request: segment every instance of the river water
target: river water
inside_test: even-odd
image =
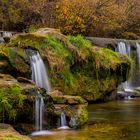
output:
[[[89,119],[88,124],[83,127],[84,128],[73,130],[52,130],[52,135],[50,135],[39,137],[32,137],[33,140],[140,140],[140,99],[133,99],[129,100],[119,101],[114,101],[106,103],[89,105],[88,107],[89,115]]]

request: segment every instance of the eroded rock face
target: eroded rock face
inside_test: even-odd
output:
[[[13,112],[15,115],[14,117],[14,115],[10,117],[10,113],[12,113],[10,110],[4,110],[4,116],[0,116],[0,121],[2,122],[15,124],[15,128],[16,127],[20,130],[24,131],[24,132],[28,133],[34,130],[35,130],[35,123],[34,125],[35,119],[35,107],[34,109],[35,104],[35,100],[38,96],[38,93],[40,93],[43,97],[45,104],[45,114],[53,116],[55,109],[54,107],[52,98],[47,94],[45,89],[37,87],[33,82],[28,80],[28,79],[20,77],[20,78],[17,79],[20,81],[18,81],[13,77],[9,75],[4,74],[0,74],[0,95],[4,97],[2,98],[0,98],[0,102],[3,102],[3,98],[7,100],[7,105],[8,103],[11,107],[10,109],[13,111],[15,110],[15,112]],[[45,118],[44,124],[44,127],[49,127],[51,126],[50,121],[48,118]],[[29,127],[24,127],[24,126],[28,126]],[[20,104],[20,100],[22,101]]]
[[[15,77],[21,76],[22,77],[30,78],[31,72],[29,60],[27,54],[26,56],[26,51],[24,49],[16,48],[12,48],[4,46],[0,46],[0,73],[9,74]]]
[[[122,81],[126,81],[128,77],[131,65],[130,59],[126,56],[117,53],[107,49],[100,48],[93,46],[87,41],[81,37],[77,38],[71,37],[67,37],[62,34],[55,29],[45,28],[41,28],[37,32],[25,34],[20,34],[12,37],[11,41],[10,41],[9,45],[13,47],[26,49],[31,48],[39,51],[43,59],[47,66],[53,90],[59,90],[68,95],[80,96],[90,102],[101,101],[105,101],[114,99],[116,95],[116,90],[118,86]]]
[[[88,119],[88,115],[87,106],[88,105],[87,101],[82,98],[79,96],[74,96],[64,95],[59,91],[56,90],[56,91],[51,92],[50,95],[53,99],[54,103],[56,116],[58,117],[57,120],[58,120],[57,122],[57,126],[60,126],[59,122],[61,115],[61,113],[64,113],[66,117],[67,125],[73,128],[77,128],[80,127],[86,123]]]
[[[7,99],[7,100],[10,105],[15,105],[10,109],[16,111],[15,113],[15,117],[10,119],[9,116],[9,112],[7,111],[5,112],[4,117],[0,115],[0,120],[1,122],[10,123],[14,124],[14,127],[20,132],[27,134],[35,130],[35,100],[38,95],[39,92],[43,97],[45,104],[43,127],[45,129],[55,128],[59,127],[58,121],[59,121],[62,112],[66,113],[67,122],[68,126],[73,127],[75,128],[80,127],[87,122],[88,117],[88,113],[86,108],[87,106],[87,101],[86,101],[82,98],[78,96],[72,96],[64,95],[59,91],[54,91],[51,93],[47,94],[45,90],[45,89],[37,87],[31,80],[21,77],[20,77],[16,79],[10,75],[2,74],[0,74],[0,86],[1,92],[0,90],[0,95],[3,95],[2,90],[4,90],[4,94],[3,98]],[[15,95],[18,90],[22,90],[18,94],[23,98],[24,96],[24,100],[22,105],[18,104],[16,99],[20,97],[13,97],[11,96],[16,96]],[[14,99],[10,101],[10,98]],[[0,101],[2,101],[1,97]]]

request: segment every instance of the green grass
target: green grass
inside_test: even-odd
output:
[[[68,70],[63,70],[65,71],[61,71],[59,74],[61,79],[63,79],[65,84],[69,86],[73,86],[74,84],[74,78],[72,73]]]

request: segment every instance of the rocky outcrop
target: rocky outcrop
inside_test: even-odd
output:
[[[20,81],[17,81],[16,79],[9,75],[4,74],[0,74],[0,99],[1,107],[0,111],[1,115],[3,111],[3,116],[0,116],[0,121],[3,122],[9,123],[16,124],[15,127],[19,128],[23,131],[27,133],[32,131],[36,129],[34,127],[35,115],[35,110],[34,108],[35,104],[35,100],[38,96],[38,92],[39,93],[43,96],[45,104],[45,114],[52,116],[54,115],[55,108],[54,107],[52,98],[46,93],[45,89],[37,87],[33,82],[21,77],[17,79]],[[51,126],[50,122],[48,118],[45,119],[48,120],[43,123],[44,127],[49,127]],[[23,127],[22,129],[22,126],[27,126],[28,123],[28,127]]]
[[[19,48],[31,48],[39,51],[45,62],[48,67],[49,74],[53,90],[59,90],[68,95],[80,96],[90,102],[112,100],[116,95],[116,90],[119,84],[120,83],[128,78],[131,65],[131,62],[127,56],[119,54],[108,49],[102,48],[98,48],[92,45],[86,40],[82,36],[72,37],[67,37],[62,34],[54,29],[44,28],[46,29],[39,29],[37,32],[24,34],[20,34],[13,36],[8,46]]]
[[[87,122],[88,116],[87,105],[88,105],[87,101],[82,98],[78,96],[74,96],[64,95],[59,91],[56,90],[56,91],[51,92],[50,95],[53,99],[55,108],[55,114],[59,116],[58,120],[60,120],[61,115],[62,111],[66,116],[67,121],[67,125],[73,128],[81,127],[83,125]],[[58,123],[57,126],[60,126]]]
[[[55,128],[59,127],[58,121],[60,118],[62,112],[65,112],[66,114],[68,126],[73,127],[75,128],[80,127],[85,123],[87,122],[88,117],[88,113],[86,107],[87,107],[87,103],[85,100],[78,96],[70,96],[64,95],[60,92],[58,91],[54,91],[51,93],[47,94],[45,90],[45,89],[37,87],[31,80],[21,77],[19,77],[16,79],[10,75],[2,74],[0,74],[0,100],[1,106],[0,113],[1,115],[4,110],[4,112],[3,116],[0,116],[0,120],[1,122],[10,123],[14,124],[14,126],[18,131],[22,133],[27,134],[36,129],[34,124],[35,120],[35,108],[34,109],[35,104],[35,100],[38,96],[38,92],[39,93],[43,96],[45,104],[43,127],[45,129]],[[6,104],[2,104],[5,103],[6,101]]]
[[[19,77],[20,76],[30,78],[31,73],[30,66],[27,55],[26,56],[26,51],[22,49],[18,48],[14,48],[13,46],[13,48],[7,47],[2,45],[1,47],[0,45],[0,73],[9,74],[15,77]]]

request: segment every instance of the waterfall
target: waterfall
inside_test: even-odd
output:
[[[35,123],[36,131],[38,131],[39,129],[39,131],[43,129],[42,123],[43,125],[43,120],[44,116],[43,118],[44,114],[44,101],[42,96],[40,95],[42,94],[38,94],[37,98],[36,96],[35,105]]]
[[[127,56],[131,57],[131,52],[130,45],[123,42],[119,42],[117,47],[116,51],[122,54],[129,55]],[[123,89],[126,90],[130,90],[131,88],[131,80],[129,81],[123,82],[122,85]]]
[[[9,37],[13,35],[15,33],[11,32],[5,31],[0,31],[0,37]]]
[[[31,64],[32,68],[32,79],[36,84],[37,85],[40,87],[44,88],[48,91],[46,92],[50,92],[51,90],[50,82],[49,81],[47,72],[45,68],[45,66],[42,59],[41,58],[40,54],[37,52],[38,53],[33,52],[33,53],[30,57]]]
[[[139,68],[140,66],[140,43],[136,42],[137,53],[137,57]]]
[[[12,36],[12,33],[10,32],[5,32],[7,31],[3,32],[3,36],[2,34],[3,37],[8,37]]]
[[[45,68],[45,66],[42,59],[41,58],[40,54],[37,52],[31,50],[27,50],[27,53],[29,53],[31,66],[32,72],[32,79],[36,84],[36,85],[45,89],[46,89],[47,92],[50,92],[51,91],[51,87],[49,81],[47,72]],[[36,131],[31,134],[32,135],[46,135],[51,134],[53,133],[43,130],[43,126],[44,112],[44,100],[41,94],[39,93],[38,92],[35,100],[35,125]]]
[[[135,46],[130,46],[130,44],[126,41],[124,42],[119,42],[117,47],[116,51],[121,53],[122,54],[128,55],[129,57],[133,59],[134,65],[133,70],[132,68],[131,76],[129,80],[123,83],[122,84],[123,87],[125,91],[132,91],[133,87],[134,88],[140,87],[140,43],[138,42],[136,42]],[[133,49],[130,48],[133,47]]]
[[[125,43],[123,42],[119,42],[118,45],[117,50],[118,48],[118,52],[120,52],[122,54],[126,54],[127,56],[127,47]]]
[[[64,113],[62,111],[61,116],[61,124],[60,122],[61,126],[62,127],[66,126],[66,117]]]
[[[64,112],[63,113],[62,111],[60,118],[60,127],[57,129],[69,129],[68,125],[67,127],[66,116]]]
[[[4,37],[11,37],[14,33],[13,32],[1,31],[0,32],[0,43],[3,43],[4,41]]]

